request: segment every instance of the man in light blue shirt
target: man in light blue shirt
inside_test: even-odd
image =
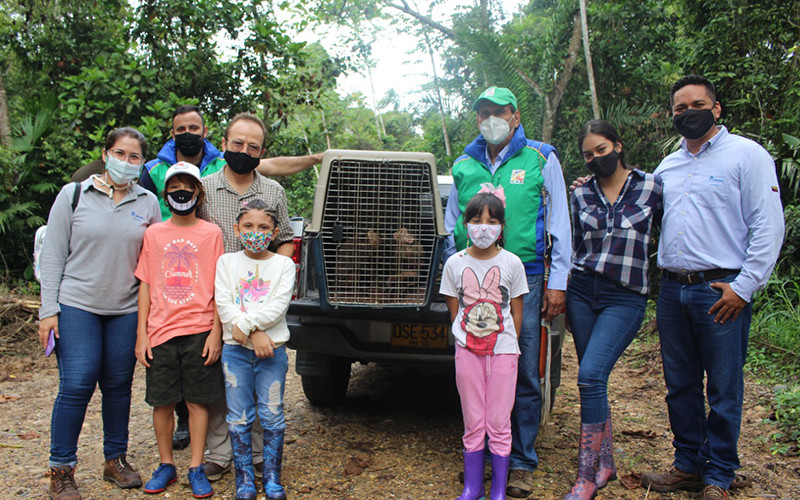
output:
[[[673,468],[665,474],[645,473],[641,485],[657,491],[671,491],[677,489],[703,489],[703,499],[726,499],[739,465],[737,445],[740,430],[743,394],[743,368],[746,357],[753,294],[766,284],[778,256],[784,233],[784,220],[774,162],[766,150],[753,141],[731,133],[715,123],[722,112],[713,85],[698,74],[679,79],[671,89],[671,101],[674,125],[684,138],[679,149],[664,159],[654,173],[663,179],[664,211],[658,257],[663,276],[657,307],[657,315],[665,377],[668,393],[666,398],[675,448]],[[703,376],[707,379],[707,397],[710,410],[706,415]]]
[[[538,467],[538,457],[534,448],[540,424],[542,397],[539,380],[540,316],[549,321],[563,310],[571,253],[571,234],[565,185],[560,163],[554,147],[548,144],[528,139],[520,122],[521,117],[515,96],[507,88],[489,87],[476,100],[474,106],[479,134],[474,141],[465,147],[463,155],[456,160],[452,168],[453,184],[446,208],[445,229],[452,234],[445,249],[445,259],[467,247],[468,237],[462,216],[468,202],[486,183],[503,188],[506,199],[505,249],[517,255],[525,266],[529,291],[524,297],[522,326],[519,333],[520,355],[514,409],[511,416],[512,448],[510,457],[493,457],[493,493],[505,479],[505,473],[495,470],[495,458],[502,459],[505,467],[509,467],[508,496],[527,498],[532,491],[533,471]],[[550,273],[546,289],[544,285],[546,230],[552,242]],[[472,474],[465,468],[465,478],[478,474],[482,482],[482,458],[475,461],[481,468]]]

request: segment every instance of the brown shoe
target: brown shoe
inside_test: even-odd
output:
[[[715,485],[706,485],[703,490],[702,497],[703,500],[729,500],[729,495],[727,491]]]
[[[674,467],[672,467],[668,472],[661,474],[653,472],[649,472],[642,475],[641,484],[644,488],[648,488],[654,491],[663,492],[675,491],[680,489],[697,491],[704,487],[701,475],[684,472]]]
[[[50,467],[50,474],[51,480],[49,494],[50,498],[54,500],[81,500],[82,498],[78,490],[74,477],[74,468],[69,466],[64,466],[60,467]]]
[[[231,470],[231,465],[230,463],[225,466],[223,466],[213,462],[205,462],[204,467],[205,473],[207,478],[210,482],[214,482],[220,479],[223,475]]]
[[[531,493],[533,485],[533,472],[530,471],[514,469],[510,471],[510,474],[506,491],[507,496],[518,498],[527,498]]]
[[[126,460],[126,454],[121,454],[116,458],[105,461],[103,476],[104,480],[115,483],[119,487],[124,489],[141,487],[142,481],[140,476]]]

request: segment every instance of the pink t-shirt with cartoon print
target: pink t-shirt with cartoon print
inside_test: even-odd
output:
[[[499,254],[490,259],[482,260],[473,258],[464,250],[455,254],[446,261],[442,277],[440,291],[443,295],[459,298],[458,312],[451,329],[456,340],[459,345],[479,355],[500,354],[520,354],[517,335],[510,309],[510,299],[529,293],[524,266],[519,258],[511,252],[501,249]]]
[[[150,308],[147,325],[147,332],[152,348],[178,336],[196,334],[211,330],[214,317],[214,284],[217,259],[224,253],[222,233],[218,226],[198,218],[197,223],[189,227],[177,226],[169,220],[149,226],[144,234],[143,244],[135,275],[141,281],[150,285]]]

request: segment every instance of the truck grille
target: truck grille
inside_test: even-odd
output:
[[[426,163],[395,161],[366,161],[335,158],[330,164],[329,177],[320,230],[328,303],[335,305],[366,306],[422,306],[427,302],[429,275],[435,270],[432,262],[437,234],[434,195],[439,196],[434,190],[431,166]]]

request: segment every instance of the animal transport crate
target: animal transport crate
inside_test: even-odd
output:
[[[440,267],[441,255],[447,234],[444,229],[441,201],[437,183],[435,160],[430,153],[330,150],[325,153],[315,194],[312,220],[304,235],[320,297],[321,306],[327,308],[400,308],[421,309],[429,306]]]

